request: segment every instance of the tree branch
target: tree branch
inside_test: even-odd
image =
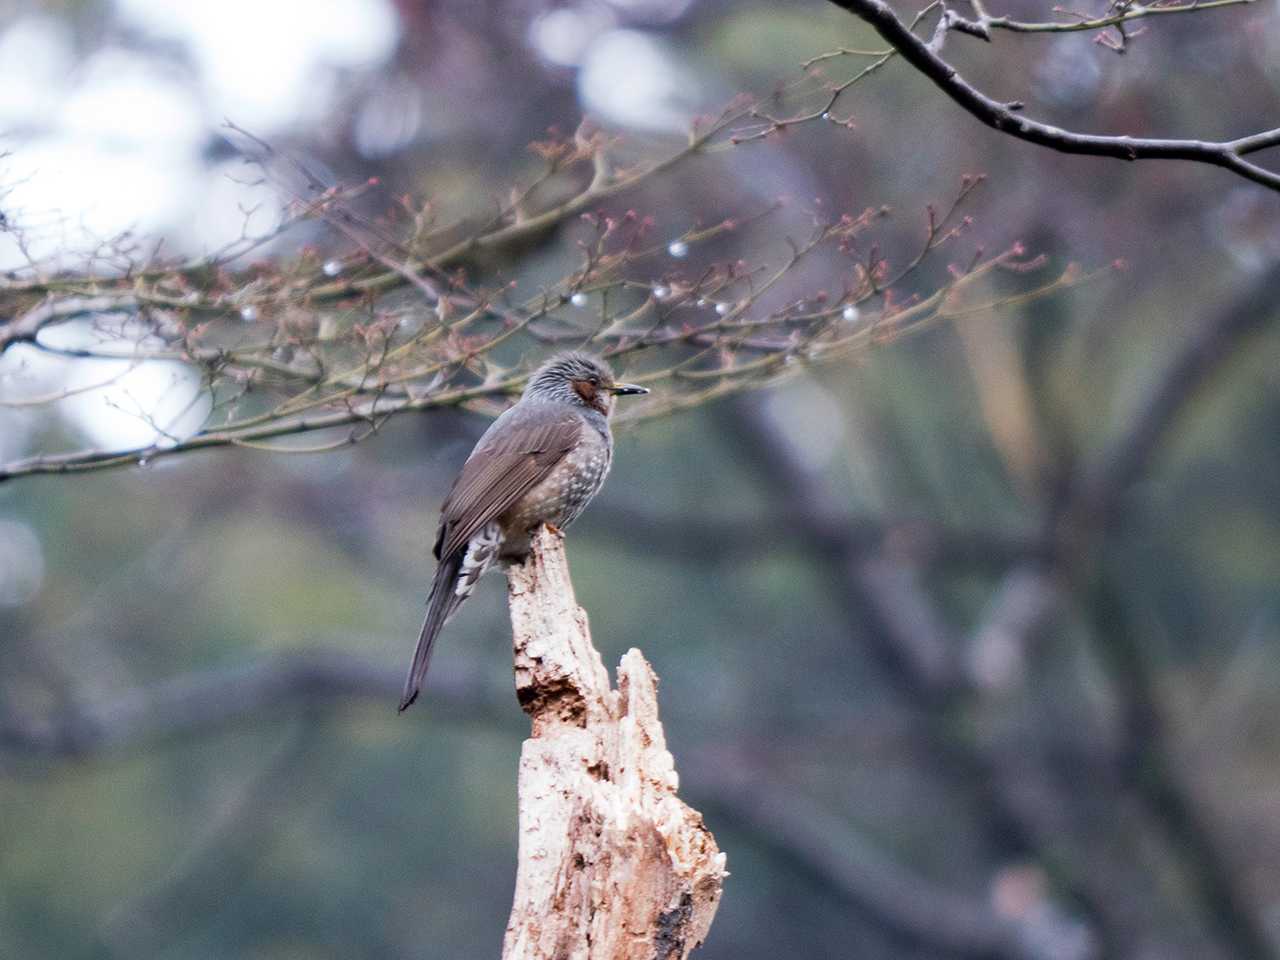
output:
[[[990,814],[989,832],[1013,841],[1014,846],[1048,864],[1061,867],[1059,882],[1099,926],[1105,939],[1112,919],[1106,897],[1071,865],[1059,864],[1053,850],[1062,816],[1060,795],[1049,790],[1033,796],[1020,788],[1019,757],[986,740],[956,736],[950,731],[956,714],[972,691],[961,654],[961,638],[952,632],[910,568],[882,557],[870,565],[847,545],[833,547],[828,518],[838,515],[840,502],[822,477],[805,465],[752,398],[743,398],[726,408],[722,423],[729,435],[739,438],[733,449],[750,456],[765,489],[772,494],[772,508],[788,515],[792,535],[799,538],[830,573],[833,596],[842,606],[852,635],[863,634],[894,691],[921,714],[920,738],[937,770],[964,783],[977,794],[980,806]]]
[[[933,43],[919,39],[883,0],[829,0],[868,23],[897,52],[945,94],[982,123],[1005,134],[1067,154],[1088,155],[1134,161],[1141,159],[1187,160],[1221,167],[1268,188],[1280,192],[1280,174],[1244,159],[1247,155],[1280,145],[1280,127],[1229,141],[1210,141],[1085,134],[1067,130],[1022,116],[1020,103],[997,102],[964,80],[955,67],[941,57],[936,50],[947,30],[956,26],[944,16]]]
[[[846,510],[824,518],[820,527],[834,547],[865,556],[884,552],[922,568],[1004,571],[1013,562],[1049,559],[1039,532],[1023,533],[947,526],[923,516],[909,515],[879,519],[868,517],[850,518]],[[599,503],[579,524],[579,528],[606,531],[612,536],[624,530],[629,546],[638,552],[653,550],[674,558],[692,560],[702,564],[737,564],[744,551],[768,549],[771,553],[791,549],[806,552],[807,544],[795,539],[792,519],[782,516],[750,514],[657,511],[633,506]]]
[[[847,512],[820,475],[800,461],[784,431],[766,415],[756,398],[744,398],[721,409],[720,423],[726,436],[735,438],[734,450],[750,459],[753,470],[774,497],[774,510],[784,519],[791,535],[799,538],[831,572],[831,581],[851,623],[864,630],[875,654],[894,686],[918,704],[936,703],[960,683],[958,645],[931,607],[911,600],[918,591],[911,569],[883,555],[870,555],[852,536]]]
[[[1028,917],[1021,920],[999,916],[981,897],[949,890],[916,873],[875,848],[853,830],[849,824],[796,792],[795,786],[770,784],[756,774],[749,778],[727,772],[708,801],[784,857],[813,874],[895,934],[917,944],[952,955],[997,960],[1076,960],[1095,957],[1097,945],[1084,928],[1059,917]],[[1064,934],[1074,940],[1074,947],[1064,944]]]
[[[1242,346],[1243,342],[1275,319],[1280,298],[1280,266],[1274,266],[1236,297],[1197,323],[1132,414],[1127,424],[1074,482],[1073,508],[1095,523],[1107,519],[1114,511],[1123,495],[1147,467],[1171,427],[1208,380]]]
[[[78,704],[48,717],[0,716],[0,752],[33,759],[75,759],[106,754],[148,743],[190,735],[202,735],[259,717],[269,711],[284,711],[326,700],[373,698],[392,705],[404,683],[402,668],[376,665],[363,658],[334,651],[315,650],[247,664],[190,673],[121,695],[103,704]],[[493,712],[494,692],[443,668],[433,672],[431,702],[447,702],[451,716]]]
[[[1132,614],[1112,587],[1101,577],[1092,601],[1095,614],[1092,633],[1095,649],[1103,662],[1107,663],[1125,712],[1129,776],[1161,824],[1181,862],[1188,885],[1194,890],[1213,932],[1243,960],[1270,960],[1280,954],[1256,907],[1236,882],[1234,868],[1219,848],[1212,825],[1206,821],[1191,791],[1181,783],[1175,768],[1168,729],[1157,699],[1155,680],[1150,674],[1141,642],[1132,627]]]
[[[49,296],[10,320],[0,322],[0,356],[12,345],[18,343],[36,343],[39,333],[44,328],[82,316],[115,310],[135,308],[137,303],[131,297],[107,296],[86,297],[73,296],[62,299]]]
[[[1112,4],[1118,12],[1095,18],[1086,18],[1065,22],[1036,22],[1020,21],[1007,16],[992,16],[987,13],[982,0],[967,0],[975,13],[974,18],[963,18],[948,9],[948,27],[988,40],[992,29],[1021,33],[1052,33],[1095,32],[1152,16],[1196,13],[1224,7],[1251,4],[1257,0],[1207,0],[1209,2],[1137,4]]]

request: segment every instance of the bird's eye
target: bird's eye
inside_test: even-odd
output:
[[[599,377],[595,376],[590,376],[588,381],[593,387],[597,387],[600,385],[600,381]]]

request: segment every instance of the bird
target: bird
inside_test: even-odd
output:
[[[612,465],[613,441],[609,423],[616,397],[649,393],[647,387],[618,382],[607,361],[573,350],[555,355],[533,373],[519,401],[498,416],[477,442],[442,504],[433,553],[438,563],[428,597],[426,613],[399,706],[401,713],[416,700],[427,672],[434,644],[444,625],[468,597],[480,577],[495,565],[517,562],[529,554],[534,533],[544,524],[559,532],[572,523],[600,490]]]

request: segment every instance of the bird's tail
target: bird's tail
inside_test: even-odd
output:
[[[456,555],[440,562],[433,581],[427,606],[427,611],[399,707],[399,712],[407,709],[416,699],[428,669],[434,643],[441,629],[465,598],[465,594],[460,596],[457,591],[458,582],[464,559]]]

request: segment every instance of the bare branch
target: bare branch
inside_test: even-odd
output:
[[[274,308],[284,316],[253,319],[254,339],[247,342],[243,320],[210,321],[191,329],[172,317],[159,317],[149,326],[123,321],[114,328],[95,317],[97,335],[136,342],[131,350],[50,346],[29,335],[38,348],[70,358],[181,362],[196,367],[207,385],[212,420],[196,433],[129,450],[88,449],[38,455],[0,465],[0,482],[22,476],[87,472],[167,458],[198,450],[233,446],[284,452],[332,450],[372,436],[387,419],[406,413],[455,406],[488,410],[523,386],[525,374],[489,359],[499,345],[522,333],[569,337],[615,360],[633,358],[662,365],[630,377],[637,382],[671,386],[626,418],[628,423],[663,415],[734,392],[779,381],[811,362],[828,362],[883,345],[946,319],[1017,304],[1086,280],[1070,266],[1059,276],[1021,295],[974,305],[972,296],[996,271],[1024,272],[1028,267],[1018,246],[974,263],[927,296],[895,303],[894,292],[931,254],[957,235],[957,230],[932,229],[922,250],[892,277],[884,276],[886,263],[855,264],[853,281],[844,296],[792,301],[775,307],[769,298],[777,286],[818,250],[843,251],[880,217],[876,210],[815,226],[812,236],[768,274],[744,271],[733,263],[708,267],[697,278],[651,287],[626,277],[624,269],[654,254],[623,233],[619,221],[595,218],[598,245],[587,271],[567,281],[566,290],[502,312],[492,311],[481,296],[469,312],[448,316],[437,308],[433,322],[405,330],[399,312],[375,308],[372,321],[301,314],[301,335],[290,329],[291,296]],[[590,331],[538,327],[585,289],[612,299]],[[307,433],[355,428],[305,448],[277,447],[267,442]],[[686,234],[691,244],[732,230],[731,222]],[[237,399],[252,392],[256,403],[250,415],[236,417]],[[67,303],[83,313],[92,302],[73,296]],[[971,193],[977,181],[963,183],[958,203]],[[219,389],[232,391],[230,404],[214,396]],[[502,322],[483,327],[498,312]],[[124,301],[107,298],[114,310]]]
[[[966,0],[976,13],[972,19],[963,18],[948,8],[949,27],[987,40],[992,29],[1021,33],[1054,33],[1095,32],[1152,16],[1205,12],[1224,7],[1252,4],[1257,0],[1211,0],[1187,3],[1170,2],[1145,4],[1131,3],[1113,3],[1112,8],[1115,12],[1096,18],[1081,17],[1067,22],[1036,22],[1020,21],[1007,16],[990,16],[981,0]]]
[[[0,355],[15,343],[36,343],[39,332],[47,327],[79,317],[105,312],[132,308],[137,305],[129,298],[123,299],[111,296],[87,297],[73,296],[65,298],[48,297],[19,315],[0,325]]]
[[[941,57],[935,46],[917,37],[884,0],[830,0],[866,22],[910,64],[934,83],[942,92],[985,125],[1016,138],[1068,154],[1100,156],[1132,161],[1143,159],[1187,160],[1221,167],[1269,189],[1280,191],[1280,174],[1246,160],[1245,156],[1280,145],[1280,127],[1229,141],[1212,141],[1097,135],[1070,131],[1022,116],[1020,103],[1003,103],[989,97],[963,79],[955,67]],[[940,31],[946,33],[945,19]]]

